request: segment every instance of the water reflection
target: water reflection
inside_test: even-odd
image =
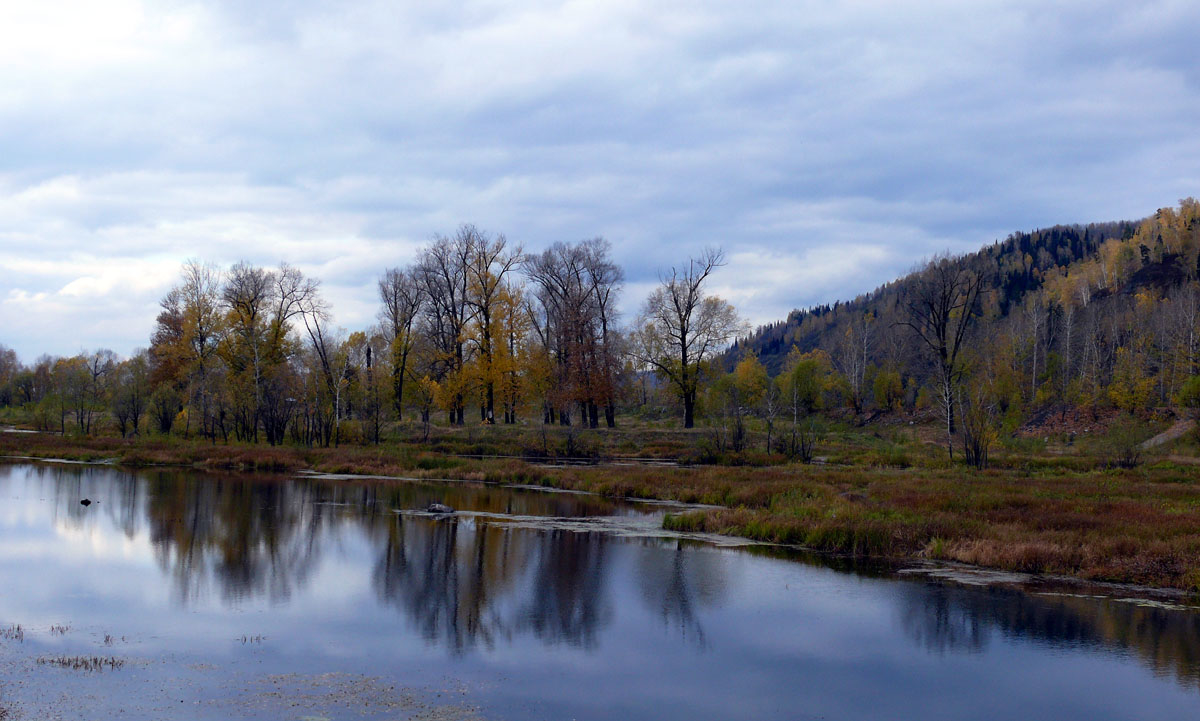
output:
[[[682,638],[694,641],[702,649],[707,646],[705,630],[699,612],[700,608],[718,604],[724,595],[725,575],[721,557],[713,553],[697,553],[683,541],[676,541],[672,552],[664,553],[660,547],[643,544],[638,562],[639,568],[637,579],[644,602],[660,619],[663,625],[677,631]]]
[[[983,651],[987,643],[986,618],[982,618],[980,613],[981,607],[962,603],[956,589],[939,584],[922,587],[911,583],[900,595],[898,610],[901,627],[920,647],[929,652],[944,653],[948,652],[977,653]]]
[[[157,471],[145,480],[146,514],[150,537],[160,566],[170,573],[181,599],[194,600],[208,591],[207,583],[213,582],[222,598],[230,601],[262,595],[274,601],[286,600],[298,588],[303,587],[322,550],[318,538],[328,516],[328,507],[313,502],[311,484],[287,484],[269,480],[251,481],[221,477],[193,478],[171,471]]]
[[[6,522],[11,529],[19,515],[49,512],[52,526],[89,534],[148,539],[156,565],[182,608],[214,599],[229,607],[264,600],[279,604],[310,592],[323,566],[359,569],[382,612],[404,621],[425,643],[460,657],[513,645],[522,639],[595,654],[631,605],[666,630],[669,638],[694,650],[715,650],[721,628],[713,616],[731,604],[753,607],[758,589],[730,581],[730,569],[763,553],[720,551],[675,540],[619,538],[602,532],[512,527],[503,516],[583,517],[641,513],[635,507],[592,497],[498,488],[476,484],[384,484],[189,473],[163,469],[137,473],[83,466],[0,465],[0,499],[15,498]],[[838,559],[789,555],[788,573],[799,583],[814,572],[798,563],[835,568],[841,585],[869,584],[905,647],[936,655],[987,654],[997,643],[1024,642],[1061,649],[1131,654],[1156,673],[1200,688],[1200,614],[1064,595],[1034,595],[1007,588],[976,589],[895,577],[875,567]],[[445,502],[466,512],[449,519],[410,513],[433,501]],[[799,616],[773,610],[766,623],[798,623]],[[87,509],[78,504],[85,496],[97,502]]]
[[[593,648],[597,645],[597,630],[612,621],[613,609],[606,593],[608,570],[605,551],[610,539],[607,535],[595,532],[581,533],[557,530],[537,535],[542,540],[537,550],[532,594],[522,614],[522,627],[531,630],[536,637],[548,643],[565,642],[573,646]]]
[[[1102,599],[1056,592],[1039,593],[1031,597],[1028,593],[1011,588],[967,589],[933,583],[901,584],[898,614],[902,628],[922,649],[943,653],[980,653],[986,650],[994,633],[1010,639],[1029,639],[1058,648],[1117,650],[1134,653],[1160,675],[1173,677],[1183,685],[1200,687],[1200,613],[1179,611],[1112,598]]]
[[[492,648],[498,642],[511,637],[513,622],[498,611],[497,602],[511,592],[520,569],[516,567],[521,549],[514,549],[503,529],[466,523],[456,518],[440,519],[393,515],[373,527],[377,538],[381,529],[387,534],[373,576],[373,585],[381,599],[403,612],[426,641],[441,644],[458,655],[478,645]]]

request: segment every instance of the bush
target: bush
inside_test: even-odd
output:
[[[1110,428],[1106,437],[1107,459],[1110,466],[1122,468],[1133,468],[1141,463],[1142,443],[1147,435],[1141,423],[1131,414],[1124,414]]]

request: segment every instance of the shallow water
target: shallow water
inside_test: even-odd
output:
[[[959,581],[762,548],[725,547],[661,532],[661,505],[611,502],[592,496],[460,483],[386,483],[304,478],[225,476],[168,470],[128,472],[109,467],[0,464],[0,628],[22,627],[23,639],[0,638],[0,705],[30,718],[392,718],[429,714],[439,718],[664,719],[1103,719],[1200,717],[1200,615],[1193,610],[1076,593],[966,584]],[[45,664],[62,655],[97,655],[125,662],[117,669],[89,673]],[[418,512],[435,499],[461,511],[448,519]]]

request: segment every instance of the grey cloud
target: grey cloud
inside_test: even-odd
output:
[[[555,241],[606,235],[630,277],[627,315],[660,271],[706,245],[723,244],[731,258],[717,281],[753,322],[778,320],[793,307],[854,296],[908,269],[917,259],[943,249],[968,250],[1019,228],[1137,216],[1197,191],[1200,149],[1193,125],[1200,112],[1193,34],[1200,8],[1180,2],[683,3],[491,3],[143,3],[126,0],[102,17],[82,5],[63,42],[37,42],[60,22],[31,6],[26,31],[0,29],[0,81],[9,90],[0,107],[0,340],[26,356],[109,344],[122,353],[145,343],[157,298],[184,257],[273,264],[284,258],[323,278],[340,323],[350,328],[373,322],[374,277],[383,266],[409,261],[422,242],[467,220],[538,249]],[[165,275],[130,289],[111,282],[130,267]],[[69,285],[84,295],[59,295]]]

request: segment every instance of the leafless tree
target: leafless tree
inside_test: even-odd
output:
[[[616,330],[617,319],[616,301],[624,282],[624,270],[610,259],[611,245],[607,240],[599,237],[583,242],[584,258],[584,267],[593,299],[598,331],[598,399],[603,405],[606,423],[609,428],[615,427],[615,413],[618,378],[622,349],[621,336]]]
[[[874,341],[874,317],[868,313],[860,313],[848,323],[845,334],[840,340],[836,353],[833,358],[848,384],[852,404],[856,413],[861,413],[866,392],[866,373],[870,358]]]
[[[578,403],[583,424],[597,427],[600,407],[604,410],[606,425],[615,426],[616,382],[620,367],[621,337],[616,328],[618,316],[615,306],[624,280],[623,272],[610,258],[611,245],[600,237],[575,243],[556,243],[542,253],[527,259],[524,270],[535,288],[536,308],[530,308],[534,327],[555,376],[545,414],[547,422],[552,422],[555,410],[562,423],[569,423],[569,405]]]
[[[428,339],[432,351],[428,360],[431,377],[439,383],[449,383],[452,387],[453,402],[449,409],[450,421],[461,426],[464,422],[464,404],[463,371],[467,361],[466,330],[472,315],[467,301],[471,252],[477,230],[471,225],[463,225],[453,238],[437,236],[421,255],[416,267],[427,302],[422,313],[422,332]]]
[[[578,401],[583,405],[585,417],[588,389],[583,385],[587,374],[585,347],[592,331],[588,328],[590,295],[585,284],[584,255],[580,246],[558,242],[540,254],[526,259],[525,272],[535,288],[536,305],[529,309],[532,322],[553,377],[547,390],[545,421],[552,424],[556,417],[564,424],[570,424],[570,403]]]
[[[468,282],[465,300],[476,328],[472,336],[482,368],[482,380],[484,387],[484,405],[481,409],[482,420],[493,423],[495,406],[495,359],[497,350],[493,346],[498,339],[498,307],[500,295],[505,291],[507,276],[522,262],[523,254],[521,246],[510,247],[504,235],[491,236],[471,226],[465,226],[460,232],[468,246],[468,262],[466,268]]]
[[[939,388],[939,403],[946,425],[948,452],[953,457],[953,436],[955,429],[955,390],[963,371],[960,354],[969,328],[978,311],[978,302],[984,280],[981,274],[945,255],[938,255],[929,261],[908,288],[902,301],[907,317],[901,323],[913,329],[935,361]]]
[[[410,355],[415,345],[414,325],[425,301],[418,273],[414,268],[390,268],[379,280],[378,285],[382,308],[379,320],[389,343],[394,410],[399,421],[403,416],[404,382]]]
[[[183,282],[179,288],[179,303],[182,314],[182,340],[186,346],[191,374],[191,396],[198,401],[201,420],[201,433],[215,441],[214,390],[211,376],[223,329],[223,321],[220,306],[221,272],[213,264],[203,264],[196,260],[189,260],[183,266]],[[189,414],[185,434],[189,430],[191,418]]]

